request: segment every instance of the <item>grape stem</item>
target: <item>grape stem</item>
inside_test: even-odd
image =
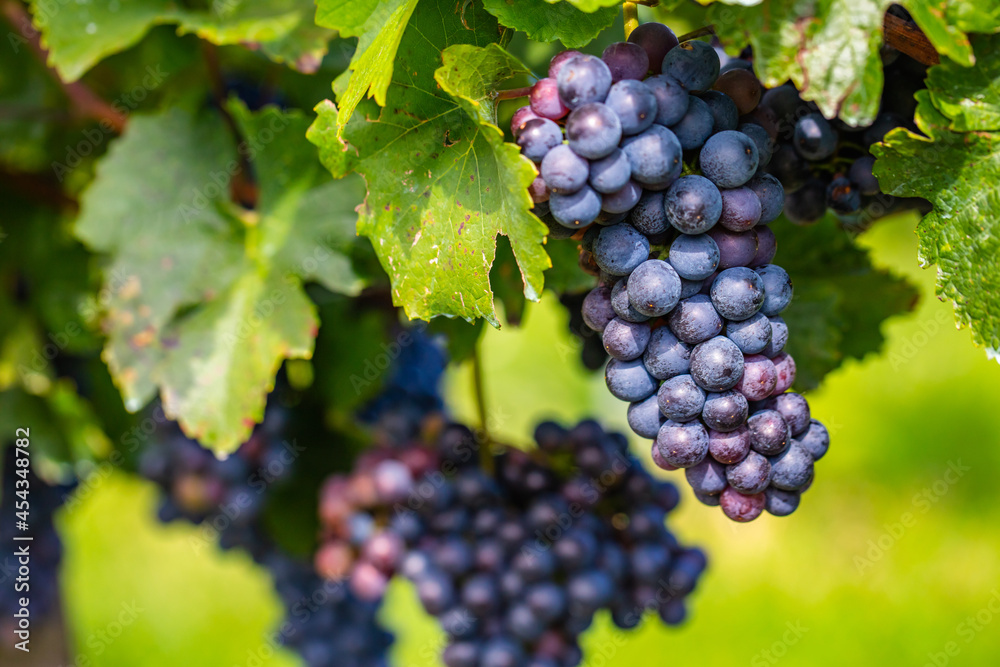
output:
[[[491,438],[489,432],[482,367],[481,346],[477,341],[471,358],[474,389],[480,429],[478,436],[480,463],[485,472],[492,474],[493,470],[493,458],[491,444]]]
[[[504,100],[515,99],[529,96],[533,86],[527,86],[519,88],[503,90],[497,91],[494,95],[494,99],[498,101]]]
[[[637,2],[625,2],[623,5],[624,29],[624,33],[626,40],[627,40],[633,30],[639,26],[638,15]]]
[[[678,41],[682,43],[689,40],[709,35],[715,35],[715,28],[713,24],[707,25],[685,34],[678,37]]]

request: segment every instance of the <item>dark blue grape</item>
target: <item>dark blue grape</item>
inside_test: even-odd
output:
[[[700,293],[704,281],[700,280],[693,280],[681,279],[681,293],[680,295],[681,299],[685,299]]]
[[[667,128],[654,124],[642,133],[628,138],[622,142],[622,148],[629,160],[633,179],[641,184],[662,189],[677,179],[681,171],[682,147],[676,136]]]
[[[782,185],[786,193],[794,192],[804,186],[810,180],[810,170],[809,163],[798,154],[790,144],[775,146],[772,153],[772,158],[768,165],[768,170]]]
[[[726,516],[732,520],[743,523],[754,520],[763,512],[766,500],[764,493],[750,494],[742,494],[730,486],[719,495],[720,506]]]
[[[625,223],[603,228],[594,245],[594,258],[600,268],[611,275],[628,275],[647,259],[649,254],[649,243],[645,236],[630,225]]]
[[[631,403],[627,411],[627,420],[630,427],[639,437],[650,438],[655,438],[664,420],[659,408],[657,395],[653,395],[643,401]]]
[[[709,507],[718,507],[720,504],[720,494],[703,494],[698,492],[694,492],[696,499],[703,504]]]
[[[770,162],[773,150],[773,143],[770,136],[764,128],[755,123],[744,123],[739,125],[738,130],[742,133],[749,137],[757,149],[759,165],[764,166]]]
[[[722,210],[719,223],[728,230],[735,232],[744,232],[755,226],[760,220],[762,211],[761,202],[757,195],[748,187],[721,190],[722,204]]]
[[[836,148],[838,139],[837,133],[826,119],[820,113],[810,113],[799,119],[795,125],[793,143],[797,152],[807,160],[815,161],[824,160],[832,155]]]
[[[446,667],[478,667],[479,661],[480,645],[472,640],[453,643],[446,647],[442,654],[442,661]]]
[[[630,222],[637,230],[648,236],[654,236],[663,234],[670,228],[663,205],[664,192],[654,191],[645,191],[639,201],[630,213]]]
[[[792,283],[786,271],[777,265],[770,264],[754,269],[763,282],[765,297],[760,312],[770,317],[779,315],[790,303],[793,295]]]
[[[690,468],[702,462],[707,455],[709,442],[708,434],[703,425],[696,420],[685,423],[678,423],[667,420],[659,431],[654,447],[658,450],[661,459],[678,468]]]
[[[726,467],[710,457],[706,457],[702,462],[685,470],[685,478],[696,494],[713,495],[721,493],[727,485]]]
[[[594,331],[602,332],[609,322],[616,316],[611,303],[611,290],[606,286],[602,285],[595,288],[585,297],[582,307],[582,316],[585,324]]]
[[[763,492],[771,482],[772,476],[772,468],[767,458],[752,450],[741,462],[727,466],[726,472],[727,480],[732,488],[742,494],[751,495]]]
[[[687,112],[690,102],[690,97],[687,91],[672,77],[662,75],[651,77],[643,82],[653,94],[657,101],[657,113],[655,122],[668,127],[679,123]]]
[[[600,212],[602,204],[602,196],[585,184],[576,192],[565,195],[553,192],[549,201],[551,214],[560,225],[570,229],[580,229],[592,223],[597,217]]]
[[[726,72],[736,69],[744,69],[752,72],[752,62],[742,58],[734,57],[728,59],[724,65],[723,64],[720,70],[720,75]]]
[[[799,505],[800,499],[799,491],[786,491],[772,487],[770,487],[765,490],[766,501],[765,506],[765,510],[772,515],[779,517],[787,516],[793,513]]]
[[[735,102],[727,95],[714,89],[700,94],[699,98],[707,104],[713,117],[713,132],[717,133],[726,130],[737,130],[739,114]]]
[[[812,224],[822,218],[826,212],[826,185],[821,179],[812,179],[804,185],[786,196],[783,210],[787,218],[794,223],[804,225]]]
[[[646,348],[650,337],[650,327],[643,323],[631,323],[616,317],[604,329],[602,339],[605,349],[611,357],[624,361],[636,359],[642,355]]]
[[[851,165],[848,171],[848,176],[851,182],[854,183],[860,193],[864,195],[876,195],[880,193],[880,189],[877,177],[873,174],[874,158],[866,155],[855,160]]]
[[[709,429],[709,454],[717,461],[723,464],[734,464],[743,460],[750,451],[750,438],[748,429],[744,424],[731,431],[725,433]]]
[[[681,341],[666,327],[660,327],[653,330],[643,358],[644,364],[648,372],[656,378],[662,380],[687,373],[690,367],[690,356],[691,346]]]
[[[768,264],[772,261],[776,253],[776,238],[772,230],[768,226],[760,225],[754,229],[757,237],[758,250],[749,266],[755,268]]]
[[[811,426],[811,419],[809,405],[805,398],[800,393],[788,392],[774,397],[767,402],[766,407],[778,411],[788,424],[791,434],[796,437]]]
[[[702,420],[709,429],[720,432],[729,432],[738,428],[746,422],[748,411],[748,401],[739,391],[731,390],[719,393],[709,393],[706,397],[702,413]]]
[[[613,193],[624,187],[631,177],[631,166],[625,154],[619,149],[615,149],[606,157],[590,162],[589,167],[589,183],[592,188],[603,194]]]
[[[610,359],[605,371],[606,383],[611,394],[622,401],[634,402],[644,400],[655,392],[657,388],[657,382],[647,371],[640,360],[622,361]]]
[[[661,72],[663,60],[667,52],[678,44],[677,37],[669,27],[663,24],[655,22],[649,22],[637,26],[628,36],[628,42],[637,44],[643,48],[647,54],[650,72],[655,75]]]
[[[651,317],[659,317],[671,311],[677,303],[680,296],[680,279],[671,265],[661,260],[652,259],[642,262],[627,278],[627,289],[630,302],[638,312]]]
[[[699,235],[680,235],[671,245],[669,251],[669,262],[680,277],[690,280],[703,280],[713,273],[719,265],[719,248],[713,239],[705,234]]]
[[[765,409],[756,412],[748,418],[747,425],[750,437],[750,445],[753,450],[765,456],[773,456],[784,452],[791,440],[791,434],[786,422],[779,412]]]
[[[765,299],[765,284],[761,276],[750,269],[743,267],[733,267],[720,272],[713,283],[711,289],[711,301],[721,316],[729,320],[739,321],[747,319],[760,311]]]
[[[617,114],[621,123],[623,137],[640,133],[651,126],[656,118],[658,113],[657,100],[653,93],[639,80],[628,79],[619,81],[612,86],[604,103]]]
[[[618,42],[608,45],[602,54],[602,59],[608,67],[612,75],[612,82],[619,82],[623,80],[641,80],[645,77],[649,69],[649,61],[648,54],[642,46],[631,42]]]
[[[617,115],[607,106],[597,101],[580,106],[571,112],[566,122],[566,135],[570,148],[579,155],[589,159],[599,159],[612,153],[616,148],[621,138],[621,124]]]
[[[830,442],[830,437],[828,431],[824,425],[815,419],[811,419],[809,427],[795,438],[795,441],[811,456],[814,461],[821,459],[828,450]]]
[[[717,54],[710,44],[696,40],[691,40],[681,44],[667,52],[662,65],[662,72],[673,77],[690,92],[698,92],[705,91],[712,87],[720,73],[720,61]]]
[[[746,134],[732,130],[726,130],[713,135],[705,143],[700,153],[699,162],[703,175],[721,188],[733,188],[741,186],[753,177],[759,165],[759,158],[755,144]]]
[[[787,491],[794,491],[800,489],[813,477],[813,460],[806,450],[793,440],[789,447],[782,453],[770,459],[770,463],[772,468],[771,483],[776,488]]]
[[[642,193],[642,188],[635,182],[630,180],[620,189],[616,192],[604,195],[601,206],[602,210],[611,213],[626,215],[638,202]]]
[[[606,573],[598,570],[591,570],[573,576],[567,583],[567,592],[570,613],[576,616],[590,616],[598,609],[609,604],[614,595],[614,587],[613,583]]]
[[[781,353],[788,339],[788,327],[784,320],[780,316],[768,317],[770,322],[772,331],[771,338],[767,345],[761,353],[765,356],[772,359]]]
[[[451,578],[439,571],[433,569],[424,573],[416,582],[416,593],[426,611],[433,615],[441,614],[453,605],[455,598],[455,593]]]
[[[708,235],[715,241],[720,253],[719,263],[718,267],[720,271],[727,269],[749,265],[753,260],[758,249],[756,232],[753,228],[744,232],[734,232],[722,226],[717,226],[708,231]]]
[[[717,336],[722,330],[723,322],[713,305],[710,298],[702,294],[697,294],[679,302],[676,308],[668,315],[668,325],[671,332],[680,340],[689,344],[697,344]]]
[[[718,188],[709,180],[701,176],[689,175],[679,179],[671,185],[664,196],[664,208],[667,218],[673,227],[685,234],[700,234],[708,231],[720,219],[722,207],[722,199]]]
[[[730,389],[736,385],[742,375],[743,369],[743,356],[736,345],[726,337],[717,336],[694,347],[691,354],[691,374],[695,382],[706,391],[720,392]]]
[[[747,187],[755,193],[760,201],[761,207],[760,224],[766,224],[774,220],[781,214],[785,201],[784,190],[780,181],[771,174],[764,173],[754,177],[747,183]]]
[[[522,153],[533,162],[540,163],[549,151],[562,143],[562,129],[552,120],[541,118],[534,118],[523,123],[516,141]]]
[[[657,397],[659,408],[663,415],[672,421],[680,423],[690,421],[698,417],[703,409],[706,396],[705,392],[696,384],[690,375],[678,375],[667,380],[661,384],[657,393]]]
[[[826,190],[826,202],[828,207],[838,214],[849,214],[857,212],[861,207],[861,192],[852,182],[849,178],[842,176],[838,176],[831,181]]]
[[[863,140],[866,145],[870,145],[882,141],[887,133],[893,129],[906,126],[906,122],[902,117],[895,113],[890,111],[884,111],[879,113],[874,122],[864,131]]]
[[[561,144],[551,149],[545,156],[541,162],[540,173],[547,187],[552,193],[569,194],[577,191],[586,184],[589,176],[590,166],[587,160],[576,154],[568,145]]]
[[[555,542],[553,549],[557,560],[563,570],[568,571],[574,571],[592,567],[595,563],[599,549],[597,541],[593,533],[581,528],[573,528]],[[600,468],[607,468],[605,464]]]
[[[626,321],[631,322],[644,322],[650,319],[649,316],[643,314],[634,308],[630,300],[627,289],[627,280],[620,280],[612,286],[611,299],[612,308],[617,316]]]
[[[712,134],[715,120],[707,103],[699,98],[691,96],[684,115],[670,127],[684,150],[691,150],[701,147]]]
[[[592,55],[580,54],[569,59],[559,67],[557,77],[557,84],[559,96],[565,105],[572,110],[593,102],[602,102],[606,97],[612,83],[612,75],[606,64],[600,59]]]
[[[566,591],[560,586],[552,582],[542,582],[531,587],[525,594],[525,602],[541,623],[546,624],[557,620],[565,612],[567,605]]]
[[[671,562],[671,556],[669,552],[657,544],[639,544],[629,555],[631,575],[637,581],[649,584],[655,584],[668,573]]]
[[[521,667],[525,659],[523,651],[519,645],[509,639],[498,637],[487,641],[481,652],[479,667]]]
[[[772,329],[770,320],[759,312],[749,318],[738,322],[727,322],[725,335],[736,344],[743,354],[757,354],[763,351],[771,339]]]

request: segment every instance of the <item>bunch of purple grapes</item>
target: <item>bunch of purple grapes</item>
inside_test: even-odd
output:
[[[674,485],[653,479],[628,452],[624,436],[606,433],[594,422],[584,422],[569,430],[548,422],[536,429],[537,450],[530,453],[514,450],[484,454],[473,432],[455,423],[444,426],[431,448],[417,440],[408,447],[387,448],[362,457],[352,475],[331,477],[321,496],[320,512],[327,540],[315,558],[319,571],[336,580],[346,580],[354,594],[373,601],[380,599],[390,578],[398,573],[412,580],[424,609],[439,619],[450,640],[441,658],[448,667],[575,666],[583,659],[577,640],[599,609],[608,609],[619,628],[635,628],[646,611],[654,611],[668,624],[680,623],[686,615],[685,603],[707,561],[701,550],[681,547],[663,523],[680,498]]]
[[[738,522],[753,520],[765,509],[776,515],[790,515],[813,476],[813,463],[828,447],[827,430],[811,419],[805,398],[788,392],[795,379],[795,360],[783,351],[789,331],[780,314],[793,298],[789,274],[771,262],[776,252],[775,236],[767,225],[781,214],[785,196],[781,183],[765,170],[773,152],[773,112],[759,104],[764,90],[751,71],[737,65],[723,70],[718,54],[707,42],[691,41],[679,44],[670,29],[659,24],[646,24],[633,31],[628,42],[610,45],[600,59],[571,51],[553,57],[549,76],[532,89],[531,104],[515,114],[514,129],[523,153],[540,164],[540,177],[530,188],[539,210],[560,226],[583,231],[581,265],[599,278],[599,285],[583,300],[583,321],[600,335],[610,359],[605,369],[608,388],[615,397],[629,402],[628,423],[638,435],[654,439],[653,460],[666,469],[684,468],[697,496]],[[555,121],[565,115],[566,144]]]

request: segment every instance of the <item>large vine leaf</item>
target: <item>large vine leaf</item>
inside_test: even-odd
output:
[[[544,0],[484,0],[485,9],[495,16],[502,25],[525,33],[531,39],[543,42],[559,41],[568,48],[579,48],[585,46],[601,32],[613,23],[619,12],[617,3],[601,8],[597,8],[590,13],[584,11],[568,2],[558,2],[553,4]]]
[[[871,265],[868,254],[854,245],[846,233],[831,218],[806,228],[795,226],[782,219],[770,225],[778,238],[778,258],[793,280],[795,292],[792,304],[781,314],[788,324],[790,333],[787,350],[797,362],[796,388],[807,389],[816,388],[825,375],[850,358],[861,359],[867,354],[879,350],[884,340],[880,324],[889,317],[909,311],[917,303],[917,290],[907,282]]]
[[[497,233],[508,236],[520,267],[526,298],[538,299],[549,260],[543,248],[547,228],[530,213],[531,202],[526,189],[537,172],[512,144],[504,143],[502,133],[492,122],[491,93],[504,78],[524,68],[493,41],[499,37],[496,20],[476,5],[463,7],[446,0],[424,0],[410,22],[399,48],[399,60],[407,65],[395,69],[383,109],[366,102],[367,117],[354,116],[343,132],[346,143],[338,137],[338,111],[331,101],[322,102],[308,137],[319,147],[322,161],[337,176],[356,170],[366,181],[369,195],[359,214],[358,231],[369,238],[390,281],[394,301],[412,318],[429,319],[440,314],[471,319],[482,317],[498,326],[488,275],[495,256]],[[437,53],[427,48],[428,41],[445,47],[443,65]]]
[[[968,127],[998,129],[994,110],[974,102],[966,104],[960,96],[981,80],[982,72],[942,65],[932,80],[947,86],[919,92],[915,121],[924,137],[902,129],[891,132],[882,145],[875,146],[876,171],[882,190],[895,195],[924,197],[933,203],[935,209],[923,218],[917,231],[920,242],[920,259],[924,265],[936,264],[938,268],[938,294],[953,300],[958,324],[970,327],[975,343],[987,346],[994,355],[1000,347],[1000,193],[996,186],[1000,173],[1000,132],[979,130],[964,132],[954,130]],[[1000,36],[976,38],[973,43],[979,60],[983,60],[1000,46]],[[945,82],[941,75],[948,72],[952,81]],[[992,88],[1000,74],[995,73]]]
[[[927,86],[931,93],[933,104],[951,120],[950,128],[959,132],[982,130],[989,131],[1000,129],[1000,52],[995,48],[990,48],[990,39],[978,38],[974,41],[978,55],[975,68],[965,68],[946,60],[928,71]]]
[[[301,113],[286,113],[270,108],[252,114],[234,101],[229,109],[244,139],[238,149],[217,113],[197,116],[175,109],[156,116],[137,115],[98,165],[95,181],[83,194],[76,233],[89,247],[108,255],[103,292],[106,343],[103,355],[130,411],[138,410],[159,391],[167,414],[179,421],[187,434],[224,453],[236,449],[262,417],[265,399],[282,359],[310,357],[318,324],[314,307],[303,291],[302,280],[315,280],[333,290],[354,294],[360,287],[342,250],[350,241],[352,215],[346,202],[360,200],[356,179],[331,183],[303,136],[309,122]],[[229,201],[229,180],[242,169],[237,155],[248,156],[259,187],[259,202],[254,211],[241,210]],[[337,204],[324,209],[320,201]]]
[[[344,91],[339,97],[340,110],[338,137],[359,103],[366,95],[373,97],[380,106],[385,106],[387,91],[392,80],[397,51],[409,21],[417,4],[416,0],[317,0],[316,21],[319,25],[338,30],[343,37],[359,37],[358,44],[349,66],[350,76]]]
[[[313,8],[311,0],[213,0],[205,10],[187,9],[173,0],[94,0],[54,3],[43,0],[30,0],[34,24],[41,31],[43,44],[49,51],[49,62],[65,81],[74,81],[105,57],[122,51],[136,44],[154,25],[179,23],[179,33],[194,32],[204,39],[220,45],[242,43],[259,44],[267,55],[278,62],[285,62],[304,71],[315,71],[333,35],[331,31],[318,28],[313,21]]]

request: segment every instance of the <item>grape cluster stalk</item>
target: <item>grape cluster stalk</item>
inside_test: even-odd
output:
[[[765,510],[780,517],[792,513],[813,477],[813,463],[828,450],[829,432],[811,416],[805,397],[791,391],[796,371],[794,359],[784,351],[789,331],[781,315],[794,295],[789,274],[773,262],[777,240],[768,225],[782,213],[786,193],[779,179],[766,171],[775,147],[774,111],[760,103],[765,91],[751,71],[737,65],[723,71],[717,51],[705,41],[679,42],[667,26],[649,22],[632,31],[629,41],[610,45],[600,58],[570,50],[553,57],[547,77],[533,86],[529,104],[515,112],[511,127],[523,154],[538,164],[539,176],[529,189],[536,209],[556,236],[580,238],[582,268],[598,277],[598,285],[582,302],[582,319],[600,335],[609,360],[604,371],[609,392],[629,404],[628,421],[634,433],[653,440],[652,458],[664,470],[684,469],[697,498],[738,522],[754,520]],[[826,136],[812,142],[825,151]]]

